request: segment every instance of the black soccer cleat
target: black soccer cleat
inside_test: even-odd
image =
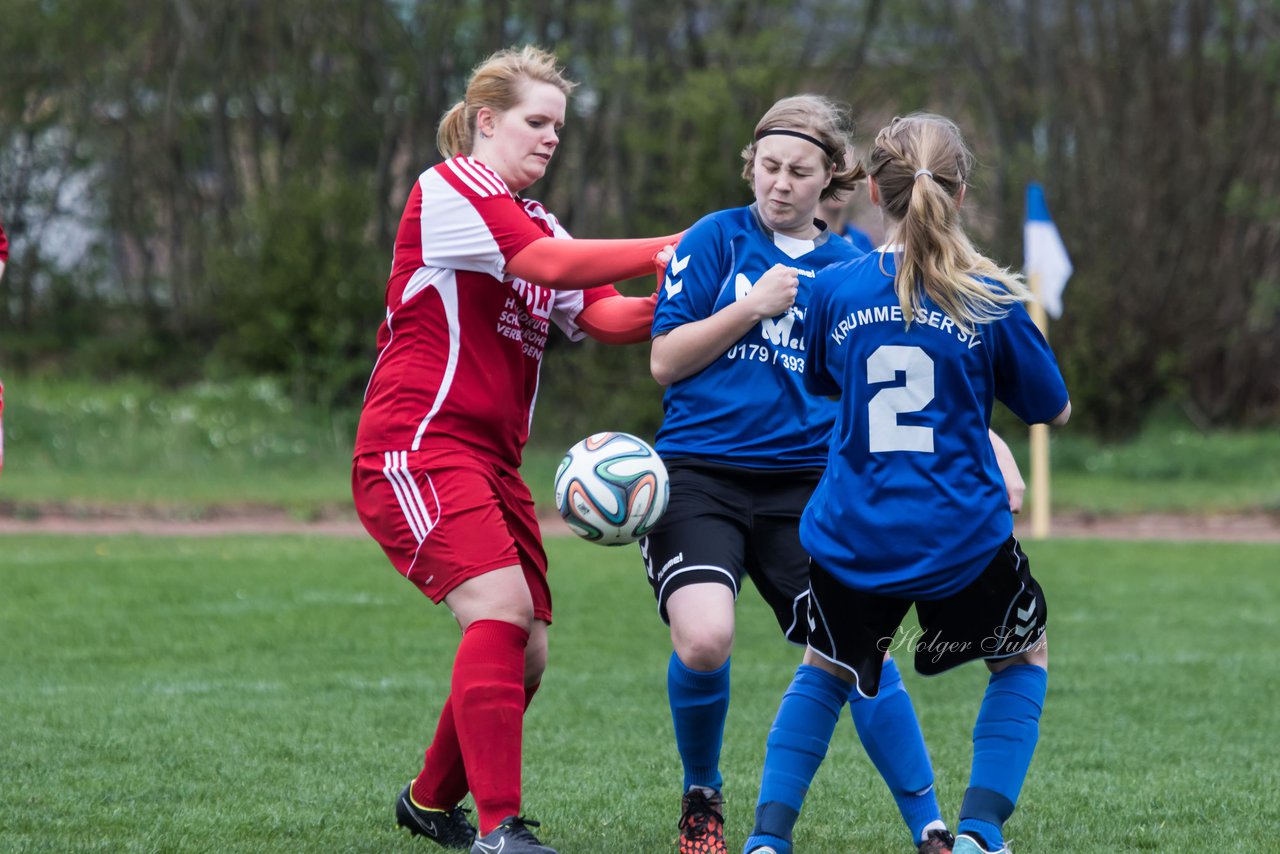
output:
[[[928,832],[925,840],[919,844],[918,849],[919,854],[953,854],[954,838],[950,832],[944,829],[940,830],[936,829]]]
[[[415,835],[425,836],[447,849],[468,851],[476,837],[476,831],[465,815],[468,811],[459,806],[449,810],[435,810],[420,807],[413,802],[411,796],[412,780],[400,794],[396,803],[396,813],[397,823]]]
[[[510,816],[503,819],[493,831],[483,837],[476,838],[470,849],[471,854],[558,854],[555,850],[542,844],[529,828],[540,826],[538,822],[518,816]]]

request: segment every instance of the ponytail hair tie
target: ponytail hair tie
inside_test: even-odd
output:
[[[926,168],[921,168],[915,172],[913,177],[913,181],[918,179],[921,175],[925,175],[931,178],[934,178],[934,173]]]

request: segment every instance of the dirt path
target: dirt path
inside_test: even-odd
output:
[[[1237,514],[1141,514],[1106,516],[1083,513],[1056,514],[1051,521],[1050,535],[1054,537],[1138,540],[1251,542],[1280,543],[1280,514],[1257,513]],[[1015,529],[1020,536],[1030,536],[1029,519],[1019,519]]]
[[[17,514],[0,511],[0,534],[51,534],[105,536],[127,534],[154,536],[209,536],[251,534],[297,534],[340,537],[354,537],[367,535],[353,513],[335,512],[317,521],[300,520],[277,508],[260,507],[218,510],[198,519],[171,518],[153,509],[119,509],[51,507]],[[1152,514],[1112,516],[1065,512],[1052,518],[1050,536],[1063,538],[1146,539],[1173,541],[1216,541],[1280,543],[1280,514],[1226,514],[1220,515]],[[546,536],[568,535],[568,529],[557,516],[543,518],[543,531]],[[1016,527],[1020,536],[1029,537],[1029,520],[1020,518]]]

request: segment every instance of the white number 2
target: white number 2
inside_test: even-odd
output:
[[[867,360],[867,379],[869,384],[895,381],[899,372],[905,374],[905,384],[881,389],[868,402],[869,428],[869,448],[871,452],[914,451],[932,453],[934,449],[933,428],[900,424],[897,417],[902,413],[918,412],[934,399],[935,393],[934,363],[931,357],[918,347],[885,345],[878,348]]]

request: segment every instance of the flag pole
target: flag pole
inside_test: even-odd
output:
[[[1031,534],[1034,539],[1043,539],[1050,535],[1050,478],[1049,429],[1047,424],[1039,423],[1030,426],[1030,510]],[[1032,272],[1027,279],[1033,298],[1028,307],[1030,317],[1048,341],[1048,317],[1041,301],[1040,274]]]

